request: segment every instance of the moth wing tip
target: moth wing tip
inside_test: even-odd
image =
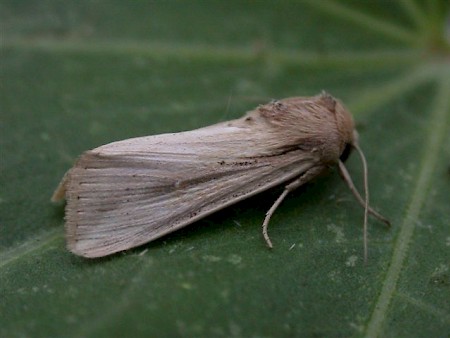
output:
[[[67,249],[72,253],[78,256],[91,259],[105,256],[108,254],[102,253],[98,250],[93,250],[88,248],[84,248],[79,245],[79,241],[67,238]]]
[[[122,250],[113,245],[106,245],[104,241],[93,239],[89,239],[91,240],[77,238],[74,229],[66,229],[66,246],[69,251],[74,254],[78,256],[90,259],[100,258],[114,254]]]

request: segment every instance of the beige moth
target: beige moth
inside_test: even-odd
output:
[[[387,220],[368,206],[367,168],[364,156],[358,145],[358,138],[351,115],[339,100],[326,93],[311,97],[295,97],[272,101],[247,113],[241,118],[190,131],[134,138],[107,144],[83,153],[72,168],[67,172],[52,197],[53,202],[66,198],[65,229],[68,249],[78,255],[91,258],[105,256],[141,245],[181,228],[230,205],[278,185],[286,184],[283,192],[267,213],[263,223],[263,235],[268,246],[273,247],[267,231],[272,214],[289,192],[306,183],[336,164],[341,175],[357,199],[364,207],[364,236],[365,258],[367,254],[367,216],[369,212],[389,225]],[[352,148],[361,155],[365,176],[365,199],[358,193],[343,163]]]

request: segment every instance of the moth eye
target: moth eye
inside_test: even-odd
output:
[[[351,152],[353,147],[352,146],[350,143],[346,143],[343,151],[340,156],[340,160],[343,162],[345,162],[349,156]]]

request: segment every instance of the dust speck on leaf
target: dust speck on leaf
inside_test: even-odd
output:
[[[201,258],[205,261],[210,262],[217,262],[222,260],[222,258],[217,256],[211,255],[205,255]]]
[[[232,264],[237,265],[241,263],[242,259],[242,257],[235,254],[231,254],[228,258],[227,261]]]
[[[437,267],[436,267],[432,274],[430,278],[430,282],[435,285],[440,286],[450,286],[450,280],[449,269],[448,265],[442,264],[441,264]]]
[[[354,255],[353,255],[349,257],[348,256],[347,262],[346,260],[345,265],[349,267],[353,267],[355,266],[358,259],[358,256]]]
[[[335,233],[335,242],[338,243],[342,243],[346,241],[344,233],[342,228],[335,225],[335,224],[331,224],[327,226],[327,230],[331,231],[331,232]]]
[[[181,288],[186,289],[184,290],[189,290],[193,289],[193,288],[192,284],[191,284],[187,282],[184,282],[180,284]]]

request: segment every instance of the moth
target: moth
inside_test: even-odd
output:
[[[181,228],[230,205],[278,185],[285,184],[283,192],[268,211],[262,224],[262,234],[268,246],[273,247],[268,234],[269,220],[287,194],[336,165],[342,177],[358,201],[364,208],[364,236],[365,258],[367,254],[367,218],[369,213],[389,224],[387,219],[369,207],[366,160],[358,144],[358,137],[351,115],[340,101],[325,92],[313,97],[295,97],[272,101],[247,113],[241,118],[189,131],[134,138],[107,144],[83,153],[72,168],[66,173],[52,197],[53,202],[66,198],[65,228],[68,249],[75,254],[91,258],[105,256],[141,245]],[[353,148],[360,154],[364,169],[365,200],[358,193],[344,164],[345,160]]]

